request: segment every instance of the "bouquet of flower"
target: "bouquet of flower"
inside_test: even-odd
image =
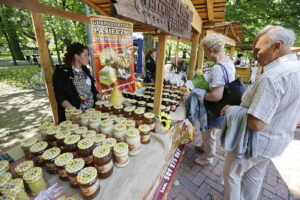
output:
[[[155,132],[162,133],[166,133],[170,128],[171,127],[172,127],[174,123],[170,116],[168,114],[164,113],[161,113],[157,115],[158,120],[157,121],[155,129]]]

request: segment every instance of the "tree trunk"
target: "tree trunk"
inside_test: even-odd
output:
[[[172,47],[171,45],[169,46],[168,59],[166,60],[170,60],[171,59],[171,55]]]
[[[143,50],[144,58],[146,57],[148,53],[151,49],[152,43],[152,37],[150,36],[144,36],[143,41]],[[145,59],[143,59],[143,66],[142,73],[142,77],[145,77],[146,75]]]
[[[21,50],[19,39],[15,29],[14,25],[10,25],[6,24],[7,25],[9,26],[6,26],[6,30],[10,41],[12,50],[14,53],[17,60],[25,60],[24,56]]]
[[[58,46],[57,36],[55,31],[53,27],[52,29],[53,37],[54,37],[55,47],[57,54],[59,64],[62,64],[61,60],[60,53]]]

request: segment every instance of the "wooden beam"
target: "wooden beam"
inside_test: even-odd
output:
[[[111,15],[107,13],[104,9],[101,8],[96,4],[92,1],[88,0],[80,0],[83,2],[87,4],[98,12],[102,15],[107,16],[111,16]]]
[[[240,38],[239,37],[236,33],[231,23],[229,26],[232,33],[237,42],[240,42]]]
[[[164,75],[165,62],[166,52],[166,42],[167,38],[165,33],[161,32],[159,35],[159,43],[157,55],[156,72],[155,88],[154,103],[154,112],[155,114],[159,114],[161,111],[161,106],[162,94]]]
[[[177,40],[175,54],[175,63],[177,67],[178,64],[178,60],[179,56],[178,58],[179,48],[179,40]]]
[[[198,53],[197,66],[197,74],[199,75],[203,73],[204,56],[204,47],[200,45],[199,47]],[[199,43],[200,44],[201,40],[205,37],[206,33],[206,32],[204,29],[201,33]]]
[[[296,53],[300,52],[300,49],[295,49],[291,50],[292,53]]]
[[[197,56],[197,50],[199,45],[199,41],[200,33],[196,32],[193,32],[192,37],[192,45],[191,49],[190,64],[188,70],[188,74],[187,79],[190,80],[193,78],[196,64]]]
[[[214,21],[214,12],[213,1],[215,0],[207,0],[206,3],[207,1],[207,6],[208,20],[208,21],[212,22],[210,21]]]
[[[57,8],[50,6],[31,0],[0,0],[0,4],[4,4],[5,5],[23,9],[26,9],[35,12],[45,14],[47,14],[63,18],[81,22],[88,24],[90,23],[90,18],[86,16],[82,15],[73,12],[62,10],[64,9]]]
[[[231,46],[230,49],[230,57],[232,60],[234,56],[235,46]]]
[[[46,84],[47,92],[49,97],[50,105],[52,110],[53,116],[53,120],[57,125],[58,121],[58,113],[56,100],[52,82],[52,70],[50,58],[48,50],[48,47],[46,42],[44,29],[43,24],[43,19],[41,13],[31,12],[32,19],[34,27],[36,39],[37,40],[38,48],[40,56]]]

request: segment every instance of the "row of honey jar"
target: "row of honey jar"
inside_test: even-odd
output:
[[[41,191],[45,190],[47,188],[47,184],[44,179],[43,174],[42,168],[38,167],[35,167],[33,161],[26,161],[22,162],[16,166],[14,170],[17,174],[17,178],[13,178],[13,177],[10,171],[10,163],[6,160],[2,160],[0,163],[0,190],[1,196],[0,194],[0,199],[13,200],[29,200],[29,193],[34,196],[39,195]]]

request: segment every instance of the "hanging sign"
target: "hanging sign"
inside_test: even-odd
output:
[[[110,94],[114,86],[116,86],[122,91],[127,90],[131,92],[135,91],[134,63],[133,40],[133,23],[128,22],[110,17],[100,16],[91,16],[91,22],[92,42],[94,58],[94,70],[96,82],[96,87],[98,91],[101,95],[105,95]]]

